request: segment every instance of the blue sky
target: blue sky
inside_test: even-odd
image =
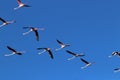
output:
[[[56,0],[35,0],[37,1],[31,0],[22,0],[22,2],[27,3],[33,7],[27,8],[22,8],[15,11],[12,9],[18,6],[15,0],[1,0],[0,5],[1,10],[0,15],[3,19],[8,20],[16,20],[16,23],[8,25],[1,27],[0,32],[0,61],[1,66],[0,67],[0,79],[3,80],[26,80],[24,79],[31,80],[87,80],[120,80],[120,73],[114,73],[113,70],[115,68],[120,67],[119,63],[120,59],[116,56],[109,58],[107,57],[114,51],[120,51],[120,31],[120,9],[119,0],[99,0],[101,1],[93,0]],[[94,61],[96,63],[89,67],[85,69],[81,69],[82,66],[84,66],[84,63],[80,61],[80,58],[76,58],[68,62],[67,59],[72,56],[68,54],[67,55],[66,50],[69,50],[78,53],[84,52],[86,54],[83,58],[90,62]],[[37,42],[33,33],[24,36],[21,34],[27,31],[21,28],[26,26],[41,27],[46,29],[43,31],[39,31],[40,40],[41,41]],[[38,55],[39,51],[35,49],[39,47],[50,47],[52,50],[54,56],[54,60],[50,59],[49,55],[46,53]],[[11,53],[6,47],[8,45],[15,49],[19,51],[27,51],[21,56],[15,55],[8,57],[6,57],[3,55]],[[71,46],[65,48],[59,51],[53,50],[59,47],[58,43],[56,42],[56,38],[63,42],[71,44]]]

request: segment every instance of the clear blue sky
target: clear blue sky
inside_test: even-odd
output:
[[[1,10],[0,13],[0,17],[6,20],[16,20],[16,23],[5,26],[0,29],[0,80],[57,80],[120,80],[120,72],[116,73],[112,72],[114,68],[120,67],[120,59],[116,56],[112,58],[108,58],[109,54],[110,56],[113,51],[120,51],[120,1],[118,0],[61,0],[22,0],[22,2],[27,3],[33,7],[27,8],[22,8],[18,10],[14,11],[13,8],[17,7],[18,5],[15,0],[1,0],[0,5]],[[69,50],[78,53],[84,52],[85,56],[83,58],[89,61],[95,61],[96,63],[89,67],[85,69],[81,69],[82,66],[84,66],[84,63],[80,61],[80,57],[67,62],[67,59],[72,56],[68,54],[67,55],[66,50]],[[40,39],[39,43],[36,41],[33,33],[23,36],[22,33],[28,31],[21,28],[27,26],[42,27],[46,29],[43,31],[39,31]],[[54,55],[54,60],[50,59],[49,55],[46,53],[38,55],[38,51],[35,49],[39,47],[48,47],[52,48],[52,51]],[[11,53],[6,47],[8,45],[15,49],[19,51],[27,51],[21,56],[15,55],[8,57],[6,57],[3,55]],[[57,52],[53,50],[59,47],[56,41],[57,38],[63,42],[71,44],[71,46],[61,50]]]

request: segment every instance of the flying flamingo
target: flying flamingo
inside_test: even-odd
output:
[[[114,53],[113,51],[111,56],[107,56],[110,58],[116,55],[119,57],[120,57],[120,52],[115,51]]]
[[[69,60],[74,59],[76,57],[80,57],[85,56],[83,53],[79,54],[77,54],[68,50],[66,50],[66,52],[74,56],[70,58],[67,59]]]
[[[37,54],[39,54],[39,55],[45,52],[49,52],[48,53],[50,56],[52,60],[54,58],[50,48],[38,48],[36,49],[41,50],[43,49],[43,51]]]
[[[19,6],[13,9],[16,10],[23,7],[32,7],[28,5],[21,2],[21,0],[17,0],[17,2]]]
[[[23,35],[25,35],[33,31],[35,34],[37,42],[38,40],[39,42],[39,37],[38,30],[44,30],[44,28],[40,28],[28,27],[23,27],[23,29],[29,29],[27,28],[31,29],[27,32],[23,33]]]
[[[65,44],[58,40],[56,40],[61,47],[56,49],[57,52],[57,50],[61,50],[61,49],[66,47],[71,45],[69,44]]]
[[[6,47],[11,51],[13,52],[10,54],[5,54],[5,56],[9,56],[17,54],[18,55],[22,55],[22,53],[17,51],[9,46]]]
[[[96,62],[89,62],[81,58],[81,61],[85,63],[86,65],[80,68],[82,69],[87,68],[87,67],[92,65],[92,64]]]
[[[16,22],[14,20],[12,21],[6,21],[0,17],[0,19],[3,23],[4,24],[0,25],[0,27],[10,24]]]

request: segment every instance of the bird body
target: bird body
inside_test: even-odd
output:
[[[86,65],[80,68],[82,69],[87,68],[87,67],[92,65],[92,64],[96,62],[89,62],[81,58],[81,61],[85,63]]]
[[[119,57],[120,57],[120,52],[115,51],[114,53],[113,51],[111,56],[107,56],[110,58],[116,55]]]
[[[13,9],[16,10],[23,7],[30,7],[30,6],[21,2],[21,0],[17,0],[18,5],[19,6]]]
[[[83,53],[79,54],[74,53],[68,50],[66,50],[66,52],[74,56],[73,57],[67,59],[69,60],[74,59],[76,57],[80,57],[85,56]]]
[[[23,33],[23,35],[25,35],[33,31],[35,34],[37,42],[38,40],[39,42],[39,37],[38,30],[44,30],[44,28],[40,28],[30,27],[23,27],[23,29],[31,29],[27,32]]]
[[[56,40],[60,46],[60,48],[57,48],[56,51],[58,50],[62,50],[61,49],[66,47],[71,45],[69,44],[65,44],[58,40]]]
[[[12,21],[6,21],[0,17],[0,19],[3,23],[4,24],[0,25],[0,27],[10,24],[16,22],[14,20]]]
[[[43,49],[44,51],[40,53],[37,54],[41,54],[47,51],[51,58],[52,60],[54,58],[50,48],[38,48],[36,49],[41,50]]]
[[[11,51],[12,51],[12,54],[7,54],[4,56],[10,56],[15,54],[20,55],[22,55],[22,53],[17,51],[9,46],[6,47]]]

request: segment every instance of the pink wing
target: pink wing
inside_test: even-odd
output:
[[[21,0],[17,0],[18,4],[20,5],[22,3]]]

